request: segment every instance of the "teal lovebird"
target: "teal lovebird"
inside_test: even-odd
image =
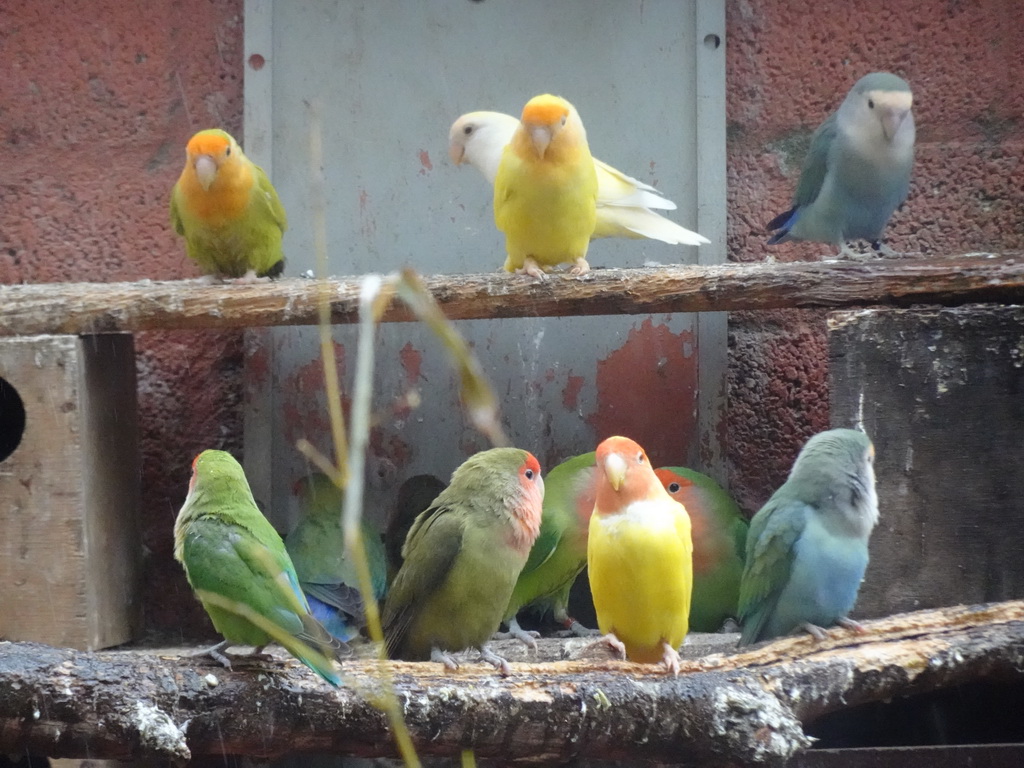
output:
[[[684,467],[665,467],[655,470],[656,475],[670,495],[685,507],[690,517],[693,546],[693,585],[689,629],[698,632],[720,632],[727,621],[737,616],[740,580],[743,571],[748,524],[739,507],[720,485],[707,475]]]
[[[530,452],[514,448],[495,448],[474,454],[455,470],[448,486],[416,520],[407,536],[403,550],[404,561],[390,588],[382,614],[388,657],[407,660],[434,660],[453,670],[459,666],[449,654],[473,647],[480,650],[481,658],[509,675],[509,664],[485,645],[498,628],[515,584],[539,532],[544,485],[539,464]]]
[[[855,83],[838,110],[830,115],[813,134],[791,209],[775,217],[767,226],[776,231],[769,240],[769,245],[799,239],[839,246],[841,256],[857,256],[847,243],[859,239],[869,241],[876,251],[889,252],[881,243],[883,231],[893,213],[907,198],[914,157],[915,129],[910,85],[901,78],[888,72],[874,72],[863,77]]]
[[[354,563],[347,555],[341,521],[344,493],[323,473],[315,473],[299,480],[293,488],[300,502],[301,517],[299,523],[286,539],[286,546],[312,613],[332,635],[342,641],[347,641],[357,636],[365,624],[364,604]],[[361,525],[363,542],[369,566],[374,597],[380,601],[387,588],[387,566],[383,543],[377,530],[364,516]]]
[[[340,669],[336,661],[351,650],[333,636],[311,615],[309,606],[300,588],[295,569],[280,537],[256,506],[242,467],[228,452],[207,449],[194,458],[188,494],[174,524],[175,557],[183,566],[189,583],[224,640],[207,653],[225,666],[232,666],[225,649],[232,644],[255,645],[255,656],[270,642],[277,642],[331,684],[341,685]]]
[[[820,639],[825,636],[822,629],[836,624],[859,629],[859,625],[849,619],[868,563],[868,539],[879,517],[873,467],[874,448],[866,433],[849,429],[834,429],[812,436],[798,456],[787,480],[752,519],[748,536],[746,563],[740,587],[739,617],[742,627],[741,646],[803,630]]]
[[[569,592],[577,577],[586,565],[589,524],[595,503],[598,477],[594,451],[560,463],[547,473],[540,531],[517,581],[503,619],[509,624],[510,633],[532,647],[536,645],[531,634],[521,629],[516,617],[520,610],[533,606],[552,610],[555,620],[580,636],[591,633],[568,615]]]

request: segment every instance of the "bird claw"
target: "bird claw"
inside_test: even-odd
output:
[[[207,649],[194,653],[193,657],[197,658],[202,657],[207,657],[212,659],[228,669],[232,669],[232,662],[230,656],[224,652],[230,643],[226,640]]]
[[[861,623],[847,617],[840,617],[836,622],[836,624],[844,628],[860,634],[866,634],[868,631]]]
[[[880,240],[876,240],[871,243],[871,247],[873,251],[884,257],[889,258],[897,257],[901,255],[893,249]]]
[[[436,647],[432,647],[430,657],[431,662],[441,663],[448,671],[454,671],[458,670],[460,665],[455,660],[449,653]]]
[[[271,278],[267,277],[258,277],[254,269],[248,269],[244,275],[233,280],[234,284],[256,284],[266,282],[270,282]]]
[[[681,658],[677,650],[664,640],[662,641],[663,655],[660,663],[668,674],[670,671],[673,676],[678,676],[681,666]]]
[[[523,630],[514,616],[508,623],[509,631],[508,636],[517,639],[523,643],[534,652],[538,651],[536,639],[541,637],[540,632]]]
[[[805,622],[800,625],[800,629],[810,634],[819,642],[827,639],[828,635],[826,631],[823,628],[809,622]]]
[[[480,660],[488,663],[494,666],[502,676],[509,676],[512,672],[510,665],[507,660],[492,652],[485,644],[479,648],[480,654]]]
[[[515,274],[525,274],[541,281],[546,280],[548,276],[535,260],[531,257],[525,257],[523,266],[515,270]]]
[[[584,257],[581,257],[575,260],[574,265],[569,272],[571,275],[580,276],[587,274],[590,270],[590,266]]]
[[[605,645],[609,646],[617,657],[623,660],[626,660],[626,650],[624,644],[619,640],[615,634],[610,632],[600,637],[592,643],[587,646],[587,648],[594,647],[598,645]]]
[[[582,637],[600,636],[600,631],[599,630],[587,628],[575,619],[567,619],[564,623],[571,636]]]

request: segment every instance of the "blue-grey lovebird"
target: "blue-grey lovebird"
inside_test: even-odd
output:
[[[837,111],[831,114],[814,132],[790,210],[778,215],[766,226],[775,231],[768,243],[775,244],[797,239],[831,244],[840,248],[840,256],[854,257],[858,255],[847,244],[853,240],[868,240],[875,251],[888,255],[892,253],[881,241],[883,231],[893,213],[907,198],[914,157],[915,127],[912,111],[912,93],[907,81],[891,73],[877,72],[862,77],[852,88]]]
[[[868,539],[879,517],[873,465],[874,448],[866,433],[849,429],[833,429],[811,437],[798,456],[787,480],[752,519],[748,535],[746,561],[740,585],[739,617],[742,628],[740,646],[804,630],[819,639],[825,638],[822,628],[837,624],[858,630],[860,626],[847,617],[853,608],[868,561]]]

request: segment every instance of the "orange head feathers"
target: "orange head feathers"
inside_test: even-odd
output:
[[[194,181],[208,192],[223,168],[243,168],[246,164],[239,162],[243,156],[240,147],[231,135],[221,129],[207,129],[197,133],[191,138],[186,147],[187,161],[182,175],[184,179],[194,175]]]
[[[512,141],[518,152],[522,153],[530,146],[540,158],[544,159],[549,150],[572,150],[586,145],[586,136],[580,117],[572,104],[560,97],[549,94],[543,94],[530,99],[524,107],[521,117],[521,125]]]
[[[596,453],[596,463],[602,479],[599,484],[595,509],[596,513],[612,513],[622,510],[635,501],[651,498],[660,492],[668,495],[657,478],[644,450],[632,439],[620,436],[606,438],[598,447]]]

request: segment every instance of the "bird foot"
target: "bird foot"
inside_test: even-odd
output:
[[[532,257],[525,257],[523,266],[515,270],[515,274],[525,274],[542,281],[547,279],[547,274]]]
[[[575,260],[574,265],[569,271],[570,275],[579,276],[587,274],[590,270],[590,266],[584,257],[581,257]]]
[[[583,637],[600,636],[600,631],[599,630],[587,628],[575,619],[569,618],[563,622],[566,628],[572,636]]]
[[[523,630],[514,616],[508,623],[509,631],[507,636],[517,639],[523,643],[534,652],[538,651],[536,639],[541,636],[539,632]]]
[[[220,283],[223,281],[216,275],[214,274],[206,274],[196,279],[196,282],[201,285],[210,285]]]
[[[736,633],[741,631],[741,627],[735,618],[730,617],[725,620],[718,631],[720,633]]]
[[[234,284],[257,284],[271,281],[271,277],[258,277],[254,269],[249,269],[244,275],[233,280]]]
[[[510,665],[507,660],[499,656],[489,649],[485,644],[479,647],[480,655],[480,660],[488,663],[494,666],[498,670],[501,675],[506,677],[511,675],[512,671]]]
[[[667,642],[662,640],[663,655],[660,663],[664,668],[667,674],[670,672],[674,677],[679,675],[681,664],[681,659],[678,651]]]
[[[225,640],[210,648],[193,654],[194,658],[207,657],[212,659],[228,669],[232,669],[232,662],[230,656],[223,651],[230,645],[229,641]]]
[[[805,622],[800,625],[800,629],[810,634],[818,641],[822,641],[826,640],[828,636],[826,631],[822,628],[809,622]]]
[[[584,650],[600,645],[605,645],[609,646],[617,657],[624,660],[626,659],[626,650],[624,645],[617,637],[614,633],[607,633],[588,645]]]
[[[880,240],[876,240],[871,243],[871,247],[874,252],[886,258],[892,258],[901,256],[901,254],[891,248]]]
[[[840,626],[859,634],[866,634],[868,631],[861,623],[847,617],[841,617],[835,622]]]
[[[460,666],[450,654],[436,647],[432,647],[430,656],[430,660],[434,662],[443,664],[446,669],[450,671],[458,670]]]
[[[863,260],[869,257],[869,254],[864,254],[853,249],[848,242],[843,241],[840,246],[838,255],[834,259],[841,260],[845,259],[852,260]]]

